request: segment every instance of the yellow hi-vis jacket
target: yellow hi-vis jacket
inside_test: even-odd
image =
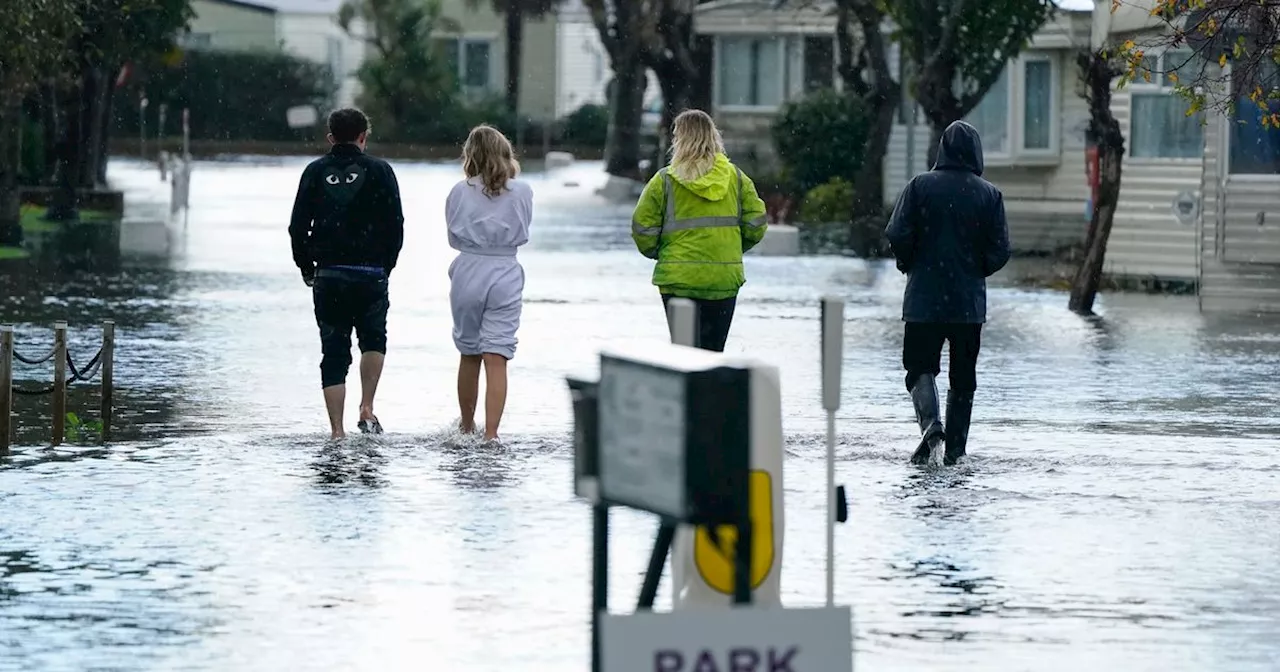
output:
[[[742,254],[763,240],[767,227],[765,206],[751,181],[722,154],[717,154],[712,169],[702,176],[686,184],[665,167],[650,179],[633,213],[632,236],[639,251],[646,257],[657,260],[652,280],[662,294],[694,299],[722,299],[734,297],[745,282]]]

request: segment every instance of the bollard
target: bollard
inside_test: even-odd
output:
[[[697,336],[698,332],[697,321],[697,304],[691,300],[683,298],[673,298],[668,301],[668,322],[671,340],[672,344],[697,347]]]
[[[102,326],[103,337],[101,359],[101,419],[102,425],[101,439],[104,444],[109,440],[113,411],[113,374],[114,358],[115,324],[113,320],[105,320]]]
[[[67,323],[63,321],[57,321],[54,326],[55,336],[55,352],[53,357],[54,369],[54,386],[52,404],[52,446],[60,446],[64,440],[66,416],[66,402],[67,336]]]
[[[8,456],[12,437],[11,416],[12,382],[14,335],[13,326],[3,324],[0,328],[0,457]]]

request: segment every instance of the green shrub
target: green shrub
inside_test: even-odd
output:
[[[804,224],[851,223],[853,216],[852,208],[854,195],[853,184],[839,177],[830,180],[824,184],[814,187],[806,193],[799,211],[799,220]]]
[[[173,67],[160,66],[116,93],[113,106],[117,132],[135,138],[139,133],[139,96],[144,92],[149,104],[146,110],[146,132],[151,138],[157,134],[159,110],[162,103],[169,105],[164,132],[170,138],[181,134],[182,108],[191,109],[191,135],[193,139],[278,141],[297,139],[304,133],[312,136],[317,130],[299,131],[288,127],[285,111],[294,106],[315,105],[323,115],[331,105],[336,87],[328,67],[284,53],[257,52],[188,51]]]
[[[870,117],[865,105],[856,97],[829,90],[823,90],[784,106],[771,128],[776,150],[788,173],[794,180],[801,194],[836,178],[852,179],[862,164],[864,143],[870,128]]]
[[[607,138],[609,119],[608,109],[605,105],[585,104],[565,117],[562,122],[562,140],[567,144],[583,147],[598,148],[604,147]]]

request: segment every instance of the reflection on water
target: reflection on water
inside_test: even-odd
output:
[[[667,336],[647,262],[631,250],[628,209],[594,198],[599,164],[531,175],[538,201],[532,241],[524,256],[527,301],[500,446],[464,440],[445,429],[457,422],[442,201],[456,176],[453,167],[398,164],[407,217],[404,260],[392,278],[389,352],[376,410],[389,434],[329,444],[319,387],[319,350],[308,291],[292,267],[285,230],[301,159],[198,165],[188,228],[177,230],[169,259],[131,263],[113,275],[0,278],[0,322],[17,322],[23,352],[47,349],[51,321],[68,318],[76,357],[97,347],[101,319],[117,320],[118,442],[47,450],[47,403],[20,399],[19,448],[0,468],[0,669],[390,670],[431,669],[553,671],[587,669],[589,511],[571,497],[570,402],[563,376],[592,372],[599,348],[661,341]],[[824,440],[816,345],[819,296],[832,293],[846,299],[845,393],[839,419],[839,480],[849,488],[851,521],[838,530],[838,598],[855,606],[859,670],[1275,670],[1280,594],[1271,566],[1280,551],[1280,505],[1276,497],[1280,345],[1275,319],[1201,314],[1187,297],[1105,296],[1101,319],[1083,319],[1064,311],[1065,295],[993,284],[968,463],[932,473],[905,464],[917,440],[900,373],[902,276],[889,264],[841,258],[752,259],[728,350],[780,365],[788,459],[784,597],[790,605],[817,604],[823,589]],[[634,604],[654,527],[650,516],[620,511],[615,515],[613,604]],[[154,189],[155,173],[126,162],[112,164],[112,178],[139,195]],[[74,388],[69,407],[95,417],[96,388]],[[49,379],[42,369],[20,372],[25,385]]]

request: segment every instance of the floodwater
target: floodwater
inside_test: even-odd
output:
[[[48,451],[41,403],[22,399],[21,445],[0,467],[0,670],[507,670],[559,672],[588,669],[589,509],[571,495],[569,373],[591,373],[600,347],[661,342],[667,335],[647,262],[630,249],[628,210],[593,197],[599,164],[529,176],[538,192],[533,240],[525,253],[527,299],[502,448],[453,447],[444,440],[455,411],[442,203],[457,171],[445,165],[397,164],[408,219],[405,250],[392,282],[389,358],[377,405],[387,436],[326,450],[310,295],[291,263],[285,226],[303,159],[197,164],[189,221],[174,225],[175,251],[164,260],[140,260],[113,276],[7,280],[0,321],[18,323],[20,348],[33,355],[48,347],[52,320],[72,320],[72,352],[85,360],[97,345],[96,322],[117,319],[120,427],[113,445]],[[752,259],[729,349],[781,366],[788,456],[784,598],[789,605],[817,605],[823,598],[824,415],[819,404],[817,299],[830,292],[848,301],[838,477],[851,494],[851,520],[837,529],[838,599],[854,608],[858,670],[1275,670],[1280,668],[1280,416],[1280,337],[1275,320],[1199,314],[1193,298],[1104,297],[1102,321],[1067,314],[1062,293],[1002,287],[992,290],[968,464],[931,474],[906,464],[916,435],[899,365],[901,276],[886,263],[829,257]],[[618,610],[633,606],[655,524],[646,514],[615,513],[612,602]],[[162,189],[153,168],[115,162],[110,176],[142,206]],[[70,408],[92,418],[97,395],[77,390]]]

